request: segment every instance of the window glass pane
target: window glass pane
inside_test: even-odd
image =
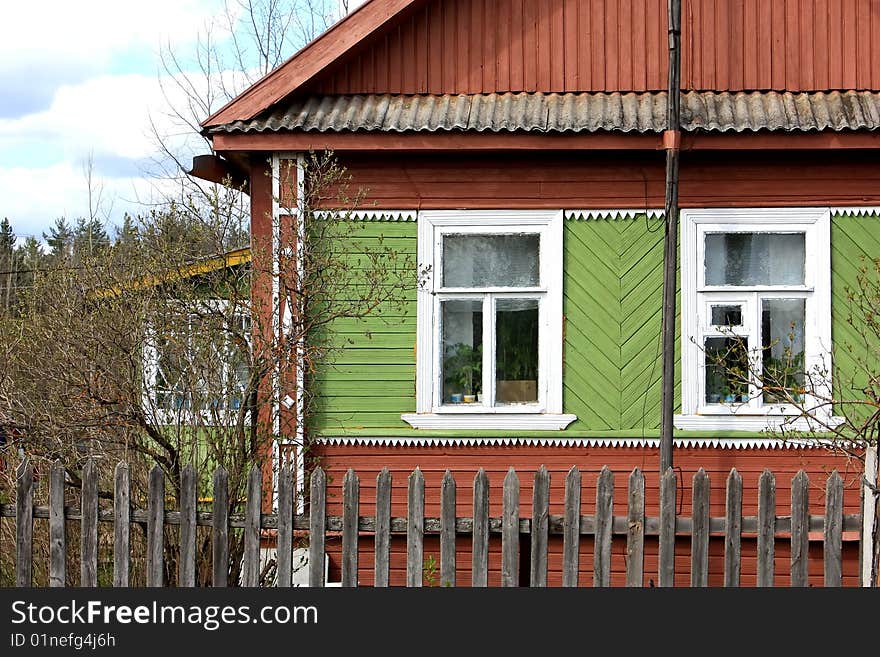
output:
[[[710,404],[747,402],[748,396],[748,362],[747,339],[738,337],[707,337],[704,342],[706,403]]]
[[[801,233],[788,234],[760,233],[720,233],[705,235],[705,284],[712,285],[754,286],[759,285],[803,285],[805,280],[805,235]]]
[[[479,287],[536,287],[540,285],[539,262],[539,236],[535,234],[519,234],[515,235],[446,235],[443,239],[443,286],[464,288]]]
[[[538,366],[538,299],[499,299],[496,303],[496,405],[501,405],[537,402]]]
[[[481,397],[482,373],[482,347],[483,343],[482,328],[483,323],[482,299],[472,300],[450,300],[441,302],[442,350],[442,379],[443,383],[442,404],[468,404],[477,403],[477,394]]]
[[[719,305],[711,307],[711,324],[714,326],[742,326],[742,311],[740,305]]]
[[[804,376],[804,345],[805,299],[763,299],[762,304],[761,327],[762,334],[763,398],[765,404],[789,400],[789,394],[798,399],[803,392]]]

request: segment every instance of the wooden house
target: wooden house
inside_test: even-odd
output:
[[[272,181],[306,152],[331,148],[366,195],[365,233],[412,252],[431,273],[427,286],[411,289],[409,309],[392,329],[378,317],[344,329],[348,347],[312,384],[319,403],[307,426],[296,426],[295,407],[285,411],[281,433],[304,432],[338,494],[344,470],[354,468],[361,477],[362,504],[369,507],[376,473],[386,465],[395,476],[395,514],[406,504],[405,476],[418,465],[432,490],[448,468],[463,482],[485,467],[495,488],[510,466],[529,474],[544,464],[551,470],[553,504],[560,503],[565,470],[576,463],[584,473],[584,500],[593,498],[596,472],[606,464],[622,477],[637,465],[657,485],[660,385],[660,342],[667,68],[667,0],[370,0],[202,123],[215,148],[214,167],[243,172],[250,181],[253,239],[272,243],[279,213]],[[745,403],[706,367],[706,354],[725,349],[729,331],[752,341],[785,339],[786,327],[799,326],[788,339],[807,364],[825,362],[848,337],[846,288],[855,286],[859,259],[880,257],[880,7],[868,0],[683,0],[680,288],[675,465],[680,471],[681,513],[689,513],[691,475],[701,466],[711,475],[713,515],[723,515],[725,477],[735,466],[746,481],[745,511],[755,512],[757,477],[767,467],[784,483],[802,468],[818,483],[834,467],[846,475],[846,512],[858,511],[858,479],[849,463],[823,449],[787,443],[766,430],[784,421],[785,409],[760,395]],[[476,360],[478,386],[449,374],[451,354]],[[857,580],[856,545],[848,535],[845,582]],[[529,510],[530,476],[523,476],[522,512]],[[550,582],[559,582],[558,562],[550,560]],[[436,496],[429,495],[427,513],[437,515]],[[623,548],[615,543],[615,563],[623,564]],[[401,560],[391,583],[404,581]],[[742,581],[755,581],[746,562]],[[364,558],[363,583],[373,577]],[[778,505],[789,503],[780,485]]]

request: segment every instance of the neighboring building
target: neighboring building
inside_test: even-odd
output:
[[[306,429],[314,452],[330,472],[338,502],[343,470],[352,467],[360,474],[363,514],[369,514],[376,472],[386,464],[395,475],[395,515],[404,513],[406,474],[419,465],[431,491],[448,467],[458,476],[460,501],[470,499],[465,487],[480,466],[488,470],[494,491],[511,465],[522,474],[522,514],[529,513],[531,474],[543,463],[551,470],[554,512],[559,512],[564,472],[575,463],[584,473],[584,500],[593,500],[596,473],[604,464],[616,471],[619,488],[633,466],[647,471],[649,489],[657,487],[664,171],[661,137],[666,117],[666,0],[371,0],[202,123],[220,159],[212,163],[249,174],[254,243],[270,244],[280,211],[271,188],[283,166],[309,150],[332,149],[366,195],[364,236],[384,236],[432,269],[428,287],[411,290],[409,311],[392,328],[378,318],[345,332],[349,345],[333,365],[314,379],[319,408]],[[786,509],[788,480],[803,467],[818,485],[832,467],[847,474],[846,512],[858,512],[858,487],[849,464],[821,450],[786,445],[762,431],[783,420],[786,409],[772,398],[755,395],[745,405],[736,399],[740,391],[703,358],[729,351],[735,335],[755,346],[784,345],[808,367],[827,361],[832,345],[847,339],[845,288],[855,285],[859,257],[880,258],[880,134],[880,24],[868,2],[773,3],[757,0],[684,1],[681,196],[681,330],[674,464],[681,469],[681,513],[689,514],[691,476],[701,466],[711,474],[713,515],[723,515],[725,477],[734,465],[746,481],[745,513],[755,514],[757,477],[767,467],[779,477],[779,509]],[[847,535],[845,579],[855,582],[857,544]],[[784,355],[767,349],[762,365],[769,368]],[[743,583],[754,582],[754,561],[745,561]],[[371,562],[362,558],[362,582],[372,581]],[[551,582],[559,580],[559,561],[550,559]],[[295,431],[294,406],[282,425]],[[615,543],[615,564],[622,570],[622,547]],[[254,248],[255,261],[272,253]]]

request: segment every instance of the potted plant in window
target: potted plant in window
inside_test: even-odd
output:
[[[475,348],[465,343],[456,343],[448,348],[443,360],[444,381],[449,398],[452,403],[474,403],[481,387],[482,373],[482,344]]]

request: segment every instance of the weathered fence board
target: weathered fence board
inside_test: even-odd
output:
[[[809,543],[808,535],[809,515],[809,479],[802,469],[792,480],[792,499],[791,503],[792,519],[791,542],[791,587],[806,587],[808,583],[808,565]]]
[[[474,478],[473,501],[472,554],[472,587],[486,587],[488,583],[488,572],[489,526],[489,484],[486,472],[481,467]]]
[[[316,467],[311,475],[310,484],[309,529],[310,533],[309,550],[309,586],[314,587],[322,587],[324,583],[325,543],[326,520],[325,516],[326,510],[326,476],[322,468]]]
[[[276,587],[286,588],[291,586],[293,575],[293,527],[294,505],[294,471],[289,465],[285,465],[280,471],[278,481],[278,535],[276,548],[277,562]]]
[[[843,481],[837,470],[834,470],[826,482],[826,498],[824,540],[824,586],[829,587],[838,587],[842,585],[842,541],[843,497]]]
[[[774,583],[775,569],[775,535],[777,527],[776,516],[776,482],[775,477],[769,470],[765,470],[759,479],[758,520],[758,531],[757,542],[758,558],[757,587],[772,587]]]
[[[407,587],[421,587],[423,583],[424,535],[424,490],[425,486],[424,477],[420,469],[416,469],[409,477],[408,488],[407,556]]]
[[[131,510],[130,499],[130,471],[128,465],[120,461],[115,468],[114,475],[114,502],[113,507],[114,521],[114,564],[113,587],[128,587],[130,574],[130,514]]]
[[[726,517],[725,540],[725,558],[724,583],[725,587],[739,587],[741,580],[741,546],[742,524],[742,478],[735,468],[729,473],[726,489]]]
[[[64,500],[66,471],[64,465],[59,461],[55,461],[50,472],[49,525],[50,557],[49,572],[49,587],[64,587],[66,583],[66,553],[67,549],[66,536],[66,523],[64,515]]]
[[[566,478],[564,504],[563,545],[563,579],[562,583],[564,587],[577,587],[579,582],[579,562],[581,503],[581,475],[577,466],[572,466]]]
[[[180,536],[179,534],[180,547],[179,578],[178,585],[182,587],[195,587],[196,557],[196,541],[197,527],[196,523],[197,501],[197,484],[195,470],[191,464],[184,467],[181,472],[181,497],[180,501],[181,513]]]
[[[549,511],[550,477],[546,467],[542,465],[534,477],[533,490],[531,537],[530,581],[531,587],[547,587],[547,563],[549,528],[548,521]]]
[[[376,501],[376,521],[374,547],[375,551],[374,560],[375,587],[387,587],[389,583],[390,539],[392,477],[387,467],[383,467],[377,478]]]
[[[228,473],[224,468],[220,467],[215,470],[213,478],[213,489],[212,542],[212,582],[214,587],[226,587],[228,583],[229,547],[228,537],[229,519],[228,484]]]
[[[342,549],[342,586],[354,588],[358,586],[358,539],[359,489],[359,480],[353,469],[349,469],[344,476],[343,485],[343,526]]]
[[[645,483],[644,476],[639,468],[635,468],[629,477],[628,501],[627,561],[626,584],[630,587],[639,587],[643,585],[644,569],[644,535],[645,513]]]
[[[249,472],[247,487],[246,520],[244,535],[244,547],[242,581],[242,585],[246,587],[255,587],[259,586],[260,572],[260,521],[262,498],[262,474],[259,466],[254,465]]]
[[[456,535],[455,531],[456,511],[456,483],[450,471],[446,470],[441,483],[441,513],[440,520],[441,524],[440,537],[440,586],[454,587],[456,583]]]
[[[81,523],[81,545],[80,549],[81,567],[80,586],[85,587],[96,587],[98,583],[97,578],[98,552],[98,476],[95,461],[89,458],[82,470],[81,508],[83,516]]]
[[[658,587],[674,587],[675,561],[676,504],[677,494],[677,478],[675,472],[670,466],[661,478],[660,497],[660,533],[658,549]]]
[[[691,547],[691,587],[708,587],[709,510],[710,482],[708,475],[701,467],[693,477],[692,500],[692,509],[693,527]]]
[[[164,472],[157,464],[150,470],[149,484],[147,535],[146,576],[146,586],[151,587],[161,587],[164,583],[164,559],[163,555],[164,543],[164,517],[165,495],[165,483]]]
[[[520,534],[519,519],[519,508],[520,486],[519,479],[512,466],[505,477],[503,485],[503,499],[502,558],[501,585],[505,587],[512,587],[519,586],[519,538]]]
[[[32,585],[33,553],[33,470],[29,460],[24,460],[17,469],[16,476],[16,587],[28,587]]]
[[[594,561],[594,587],[609,587],[611,580],[611,555],[613,520],[613,501],[614,479],[613,473],[607,466],[603,466],[597,483]]]

